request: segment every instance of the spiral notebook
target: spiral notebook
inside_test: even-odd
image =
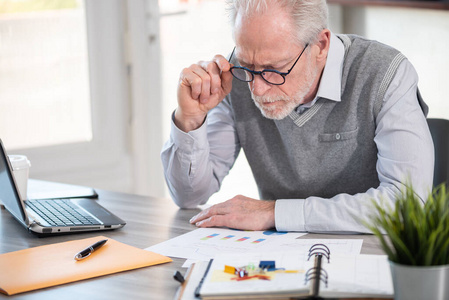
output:
[[[332,255],[327,247],[321,243],[311,247],[307,253],[289,252],[263,253],[239,253],[218,255],[211,261],[197,288],[197,296],[203,299],[283,299],[297,298],[304,299],[316,297],[329,298],[393,298],[393,286],[387,257],[383,255]],[[225,266],[234,267],[238,270],[247,270],[247,274],[241,277],[237,274],[225,273]],[[264,269],[261,263],[267,261],[274,265]]]

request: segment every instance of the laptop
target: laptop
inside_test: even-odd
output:
[[[21,200],[20,194],[15,181],[11,166],[1,139],[0,140],[0,201],[11,214],[25,227],[31,232],[40,236],[69,233],[91,231],[119,229],[127,223],[109,211],[92,199],[78,198],[52,199],[33,199]]]

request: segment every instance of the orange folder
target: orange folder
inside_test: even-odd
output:
[[[36,247],[0,255],[0,292],[9,295],[20,293],[90,278],[114,273],[173,261],[171,259],[162,255],[127,245],[103,236],[96,237],[60,243]],[[74,257],[76,253],[102,239],[108,239],[107,243],[97,250],[84,260],[76,261]]]

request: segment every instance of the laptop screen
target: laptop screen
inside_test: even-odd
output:
[[[13,176],[10,170],[6,154],[2,143],[0,139],[0,200],[11,213],[19,220],[23,222],[26,219],[20,198],[14,184]]]

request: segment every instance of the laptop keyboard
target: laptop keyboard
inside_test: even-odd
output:
[[[102,224],[98,220],[91,215],[72,203],[68,200],[60,199],[52,199],[48,200],[28,200],[24,203],[49,224],[53,226],[65,226],[88,225],[95,225]]]

